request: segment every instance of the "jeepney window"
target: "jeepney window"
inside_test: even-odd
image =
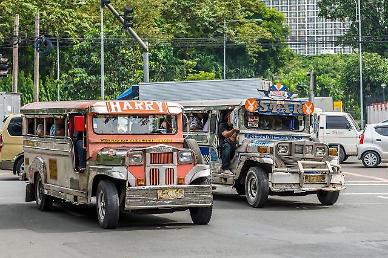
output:
[[[35,133],[35,120],[32,118],[28,118],[26,119],[27,129],[27,135],[34,135]]]
[[[177,134],[177,117],[174,115],[93,115],[93,129],[96,134],[163,134]]]
[[[245,118],[245,126],[249,129],[269,130],[280,131],[304,131],[306,121],[306,117],[302,116],[295,116],[269,115],[247,112],[246,111]]]
[[[188,119],[189,131],[192,132],[208,132],[210,124],[209,113],[205,112],[197,112],[193,113],[187,115],[189,116]]]
[[[53,129],[55,129],[54,126],[54,119],[52,118],[45,118],[46,122],[45,129],[45,135],[48,136],[54,136],[55,134],[55,130],[53,134]]]

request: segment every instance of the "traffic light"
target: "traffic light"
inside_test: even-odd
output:
[[[3,57],[0,53],[0,77],[2,76],[6,76],[8,74],[9,66],[8,62],[8,58]]]
[[[103,7],[108,4],[110,4],[110,0],[101,0],[101,6]]]
[[[133,26],[133,8],[129,7],[130,6],[125,6],[124,9],[124,17],[123,15],[124,22],[124,26],[125,28],[129,28]]]

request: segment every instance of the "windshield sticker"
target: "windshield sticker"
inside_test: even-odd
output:
[[[142,113],[168,113],[168,109],[167,104],[166,102],[154,101],[110,101],[106,103],[108,111],[108,112],[113,113],[132,113],[140,111],[142,111]]]
[[[251,140],[251,145],[254,146],[268,146],[272,144],[270,141],[254,140],[252,142]]]
[[[173,142],[173,140],[169,139],[101,139],[100,141],[103,143],[153,143],[158,142],[158,143],[162,142],[164,143],[169,142]]]
[[[245,135],[244,135],[246,139],[264,140],[275,141],[296,141],[301,140],[304,138],[301,136],[281,135],[260,134],[258,134],[246,133]]]

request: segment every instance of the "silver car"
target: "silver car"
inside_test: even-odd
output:
[[[365,167],[377,167],[381,162],[388,161],[388,123],[379,123],[377,124],[367,124],[363,134],[361,135],[360,140],[358,147],[358,157],[362,162]]]

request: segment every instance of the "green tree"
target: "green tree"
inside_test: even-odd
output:
[[[366,51],[380,53],[378,54],[388,56],[388,43],[385,36],[388,35],[388,15],[387,0],[361,0],[361,15],[363,40],[363,45]],[[358,48],[358,16],[356,15],[357,7],[357,1],[353,0],[319,0],[318,5],[320,9],[320,15],[329,19],[338,19],[342,21],[350,23],[350,28],[342,39],[344,44]]]

